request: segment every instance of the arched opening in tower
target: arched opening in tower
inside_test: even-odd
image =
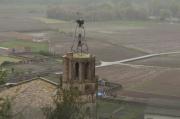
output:
[[[86,63],[85,66],[85,80],[89,79],[88,78],[89,68],[89,63]]]
[[[79,63],[76,63],[75,66],[75,72],[76,80],[80,79],[79,78]]]

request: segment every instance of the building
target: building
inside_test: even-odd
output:
[[[95,102],[95,98],[97,86],[96,85],[95,69],[95,57],[89,54],[83,54],[71,53],[67,53],[63,58],[64,62],[64,66],[63,83],[63,89],[67,89],[68,91],[71,87],[72,88],[76,90],[80,91],[81,94],[85,96],[82,96],[86,98],[91,102]]]
[[[65,90],[69,90],[71,89],[76,90],[80,92],[79,101],[79,102],[83,102],[83,111],[84,109],[89,112],[88,113],[88,119],[94,119],[95,114],[97,110],[95,110],[96,106],[96,92],[98,88],[97,87],[97,79],[95,75],[95,56],[91,55],[88,51],[87,45],[85,45],[85,43],[84,36],[80,33],[78,33],[77,50],[78,51],[73,51],[63,56],[64,69],[63,76],[61,83],[61,88]],[[6,97],[10,98],[11,101],[12,99],[12,104],[13,118],[16,119],[24,118],[25,119],[45,119],[44,114],[42,108],[51,106],[52,108],[54,103],[54,98],[59,91],[59,84],[57,84],[53,82],[43,78],[35,78],[37,79],[32,79],[27,81],[23,81],[18,83],[14,83],[9,85],[6,87],[0,88],[0,97],[6,98]],[[81,25],[81,21],[76,21],[80,24],[77,25],[82,29],[84,29],[82,23]]]
[[[95,61],[96,63],[95,56],[94,56],[88,52],[88,47],[86,43],[85,36],[84,21],[80,19],[81,20],[77,20],[77,26],[75,32],[75,36],[73,44],[71,48],[71,52],[63,56],[64,70],[63,78],[62,83],[62,88],[66,90],[68,90],[71,88],[72,88],[79,91],[83,99],[85,98],[84,102],[85,101],[91,102],[95,102],[96,98],[97,83],[97,79],[95,75]]]
[[[13,119],[18,119],[22,118],[27,119],[43,119],[45,118],[43,113],[42,108],[53,104],[53,99],[57,91],[57,86],[59,85],[55,83],[43,78],[37,78],[17,83],[11,85],[0,89],[0,97],[7,98],[9,98],[11,101],[13,117]]]

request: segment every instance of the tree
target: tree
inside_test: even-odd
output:
[[[167,19],[165,18],[170,18],[171,14],[169,10],[165,9],[161,9],[160,12],[160,20],[162,20],[162,21]]]
[[[12,114],[11,111],[12,113],[11,108],[11,104],[9,99],[7,98],[3,99],[5,98],[0,98],[0,119],[11,119],[12,118]]]
[[[170,5],[170,10],[172,14],[173,17],[178,17],[178,12],[180,11],[180,7],[179,2],[178,2],[174,0],[173,0],[171,4]]]
[[[0,85],[2,85],[6,83],[6,81],[7,71],[3,69],[0,69]]]
[[[67,90],[62,90],[62,93],[59,92],[56,96],[56,98],[54,100],[55,105],[53,106],[43,108],[43,111],[46,117],[46,119],[86,119],[85,115],[86,116],[87,116],[87,112],[84,112],[83,108],[83,104],[78,100],[79,98],[79,92],[76,90],[70,89],[69,91]]]

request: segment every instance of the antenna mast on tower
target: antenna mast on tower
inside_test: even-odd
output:
[[[86,36],[85,38],[86,34],[84,26],[85,21],[84,20],[80,18],[81,19],[76,20],[77,25],[76,26],[74,35],[74,39],[73,44],[71,48],[71,52],[83,54],[81,53],[88,53],[88,46],[86,40]]]

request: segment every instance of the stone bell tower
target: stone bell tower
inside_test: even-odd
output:
[[[84,99],[89,102],[95,102],[96,97],[97,83],[96,77],[95,74],[95,56],[91,55],[88,51],[88,47],[85,40],[85,34],[84,25],[83,27],[84,21],[82,20],[77,20],[77,24],[73,46],[71,48],[71,52],[70,52],[63,56],[64,70],[62,84],[63,89],[69,90],[71,88],[75,90],[78,90],[83,98]]]

